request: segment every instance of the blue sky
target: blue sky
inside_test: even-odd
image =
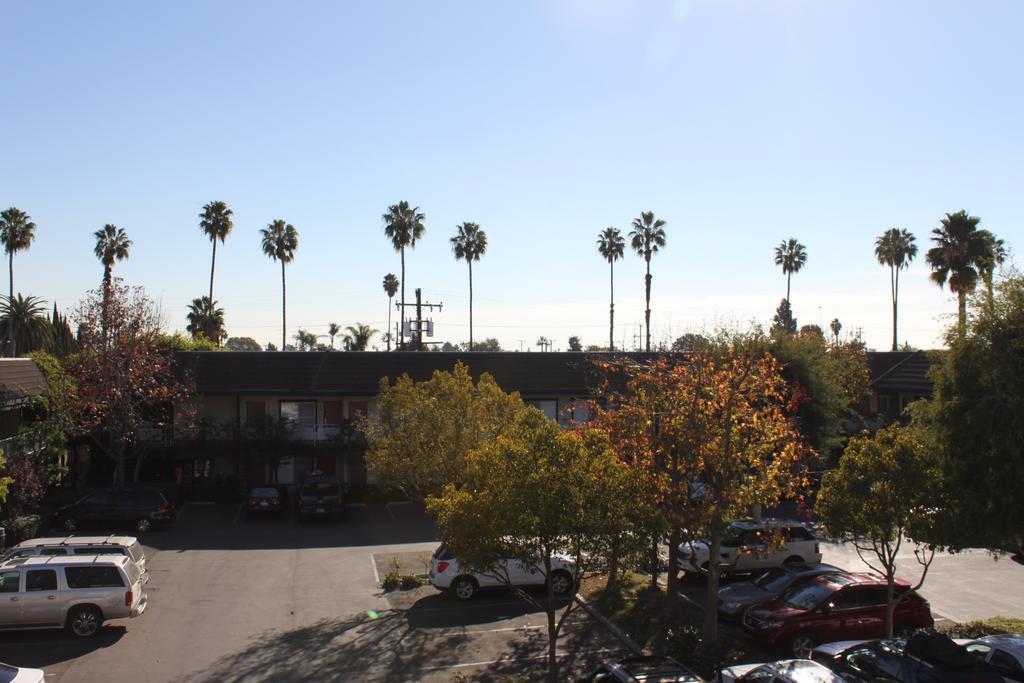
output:
[[[460,221],[477,221],[489,236],[489,251],[475,267],[474,337],[497,336],[506,348],[529,347],[543,334],[564,349],[570,334],[596,345],[608,341],[608,268],[593,244],[606,225],[624,230],[643,209],[667,220],[668,246],[653,261],[652,333],[656,341],[729,323],[769,320],[785,291],[785,279],[772,260],[774,245],[792,235],[808,246],[808,263],[793,279],[792,306],[801,325],[840,319],[848,332],[859,328],[871,348],[887,349],[891,335],[888,271],[874,261],[873,240],[889,226],[914,231],[922,253],[902,279],[900,339],[920,347],[935,347],[956,306],[949,293],[929,283],[923,253],[942,213],[966,208],[1014,248],[1024,238],[1024,54],[1018,46],[1024,6],[1018,2],[667,0],[628,3],[603,0],[553,0],[532,2],[337,2],[4,3],[0,18],[6,28],[0,72],[8,95],[0,113],[4,155],[0,170],[0,204],[27,210],[38,225],[36,244],[15,258],[15,288],[69,308],[101,279],[91,232],[112,221],[135,241],[130,258],[114,271],[161,301],[168,328],[184,329],[186,304],[208,288],[211,245],[197,226],[202,204],[220,198],[235,210],[235,229],[218,253],[215,296],[226,311],[228,332],[265,342],[280,339],[280,269],[260,252],[258,230],[276,217],[288,220],[300,231],[299,250],[288,270],[289,337],[300,327],[324,334],[330,321],[386,327],[387,301],[380,282],[400,261],[383,234],[380,217],[388,205],[405,198],[427,213],[425,238],[407,255],[408,297],[416,286],[445,309],[434,315],[437,342],[468,339],[468,277],[465,262],[455,262],[448,241]],[[631,253],[616,265],[616,340],[632,346],[643,319],[643,260]]]

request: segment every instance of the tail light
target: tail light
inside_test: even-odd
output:
[[[450,562],[442,561],[438,563],[437,568],[438,573],[443,573],[448,567]]]
[[[280,506],[281,502],[280,499],[272,499],[272,505],[275,506],[275,507]]]
[[[169,514],[172,512],[172,508],[169,506],[163,506],[158,509],[158,512],[164,514]]]
[[[125,592],[125,607],[131,607],[133,600],[133,591],[129,590]]]
[[[248,502],[248,506],[251,507],[256,507],[257,502],[256,501],[255,499],[250,499]]]
[[[302,498],[299,498],[297,502],[297,506],[300,510],[303,506],[303,502]]]

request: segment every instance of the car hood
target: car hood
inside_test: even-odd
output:
[[[769,592],[757,586],[751,582],[746,581],[740,583],[729,585],[719,590],[718,595],[719,599],[725,602],[736,602],[744,604],[755,602],[761,602],[770,599],[772,596]]]
[[[749,613],[752,617],[764,620],[784,620],[793,616],[805,614],[806,610],[797,609],[787,605],[776,599],[752,608]]]
[[[828,657],[833,657],[849,649],[872,641],[862,640],[849,640],[847,641],[840,641],[819,645],[814,649],[814,653],[819,653]]]

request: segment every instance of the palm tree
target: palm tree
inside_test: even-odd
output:
[[[625,242],[619,230],[613,227],[609,227],[600,232],[597,242],[598,251],[610,265],[610,289],[611,293],[609,339],[609,351],[614,351],[614,274],[613,265],[616,260],[623,258]]]
[[[190,333],[193,339],[204,338],[215,343],[219,346],[223,340],[228,337],[225,329],[224,310],[217,307],[217,302],[205,296],[193,300],[188,306],[189,311],[187,315],[188,323],[186,330]]]
[[[1008,256],[1004,240],[998,238],[991,232],[983,229],[978,232],[984,236],[988,243],[987,250],[979,264],[980,274],[986,288],[987,302],[990,310],[994,304],[994,272],[996,267],[1002,265]]]
[[[94,253],[104,266],[102,306],[102,332],[104,345],[106,340],[107,314],[112,283],[112,269],[116,261],[124,260],[128,258],[132,242],[127,236],[125,230],[112,224],[106,224],[103,228],[94,232],[95,242]]]
[[[49,349],[54,338],[52,325],[46,315],[46,302],[34,296],[22,297],[20,294],[13,298],[4,298],[0,305],[0,340],[3,340],[6,355],[12,357],[38,350]]]
[[[366,351],[371,337],[379,331],[367,325],[358,322],[353,326],[348,326],[344,342],[346,350],[351,351]]]
[[[382,217],[386,236],[390,239],[395,250],[400,252],[401,256],[401,309],[404,315],[405,303],[404,289],[406,280],[404,252],[406,247],[414,247],[417,240],[421,238],[425,230],[425,214],[419,212],[419,207],[411,207],[407,201],[401,201],[397,204],[389,206],[387,211]],[[401,334],[399,344],[404,349],[404,334]]]
[[[787,278],[787,288],[786,301],[790,302],[790,283],[791,275],[797,272],[805,265],[807,258],[805,246],[799,242],[795,238],[791,238],[787,241],[781,242],[775,249],[775,264],[782,267],[783,272]]]
[[[267,228],[261,229],[263,253],[273,260],[280,261],[281,265],[282,289],[282,350],[286,345],[286,288],[285,267],[287,263],[293,261],[294,253],[298,246],[298,235],[295,228],[280,218],[268,224]]]
[[[300,328],[297,333],[293,338],[296,342],[298,351],[312,351],[316,349],[317,337],[314,333],[304,330]]]
[[[666,245],[666,239],[663,227],[667,223],[663,220],[654,218],[653,211],[641,213],[640,217],[632,221],[633,230],[630,232],[631,246],[637,254],[643,257],[646,263],[645,289],[646,301],[645,319],[646,331],[646,343],[645,348],[648,353],[651,349],[650,318],[650,305],[652,277],[650,273],[650,261],[653,254],[658,253],[659,249]]]
[[[457,233],[450,240],[456,259],[460,260],[464,259],[469,265],[469,308],[470,312],[469,341],[469,350],[473,351],[473,319],[472,315],[473,299],[472,263],[479,260],[486,250],[487,244],[487,238],[485,232],[481,230],[478,224],[470,222],[465,222],[457,227]]]
[[[385,336],[387,344],[387,350],[391,351],[391,341],[393,335],[391,329],[391,300],[399,290],[399,281],[394,274],[387,273],[383,280],[383,288],[389,298],[388,313],[388,330]]]
[[[218,239],[222,244],[234,226],[231,217],[233,213],[224,201],[213,201],[203,206],[203,212],[199,214],[201,230],[207,235],[213,244],[213,251],[212,255],[210,285],[208,298],[213,302],[213,289],[216,254],[216,246]]]
[[[932,230],[932,242],[936,245],[927,252],[926,260],[933,271],[930,277],[941,289],[948,281],[950,291],[956,293],[958,298],[958,329],[962,336],[966,329],[966,296],[975,290],[980,268],[984,266],[991,246],[985,232],[977,229],[980,218],[969,216],[965,209],[953,214],[948,213],[940,221],[940,227]]]
[[[9,276],[10,280],[9,295],[10,300],[14,298],[13,283],[13,256],[18,251],[27,250],[34,239],[34,231],[37,225],[31,221],[28,214],[14,207],[10,207],[0,213],[0,240],[9,256]]]
[[[341,328],[337,323],[331,322],[328,327],[328,334],[331,340],[331,349],[334,350],[334,343],[336,335],[340,332]]]
[[[830,329],[834,338],[835,345],[839,343],[839,337],[842,325],[838,318],[836,318],[831,321],[830,325]]]
[[[878,237],[875,244],[875,254],[879,263],[890,267],[891,291],[893,310],[893,328],[892,351],[898,351],[897,332],[897,310],[899,271],[908,267],[910,262],[915,258],[918,250],[914,235],[905,229],[890,228]]]

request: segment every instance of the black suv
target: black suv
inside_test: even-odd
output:
[[[300,488],[297,497],[297,508],[300,518],[316,517],[341,518],[344,514],[344,497],[341,483],[336,477],[316,475],[306,478]]]
[[[53,513],[52,524],[53,528],[73,532],[81,527],[94,526],[130,525],[138,532],[148,532],[153,526],[170,524],[174,518],[174,510],[160,489],[156,488],[129,488],[125,489],[108,489],[95,491],[74,503],[60,508]]]

